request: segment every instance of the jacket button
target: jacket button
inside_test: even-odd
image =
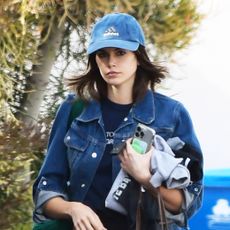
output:
[[[81,188],[84,188],[85,186],[85,184],[81,184]]]
[[[47,185],[47,181],[43,181],[42,183],[43,185]]]
[[[124,121],[127,121],[129,119],[126,117],[125,116]]]
[[[66,140],[70,140],[71,139],[70,136],[67,136]]]
[[[97,157],[97,153],[93,152],[91,156],[93,157],[91,158],[96,158]]]

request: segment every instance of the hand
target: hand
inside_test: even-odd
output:
[[[153,146],[150,150],[150,151],[145,154],[140,154],[138,153],[132,148],[131,143],[131,139],[126,140],[126,148],[119,154],[119,158],[121,161],[121,166],[124,170],[141,184],[143,185],[148,184],[151,177],[150,168],[150,164],[151,156],[153,152]]]
[[[79,202],[71,202],[70,207],[70,215],[71,215],[74,226],[74,230],[106,230],[96,213],[89,207]]]

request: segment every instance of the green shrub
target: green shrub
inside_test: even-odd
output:
[[[3,129],[5,133],[0,133],[0,202],[1,211],[0,220],[0,229],[7,230],[21,229],[24,230],[31,229],[33,204],[32,199],[32,184],[43,159],[47,138],[48,130],[41,133],[41,126],[33,127],[26,127],[22,125],[12,126],[6,124]]]

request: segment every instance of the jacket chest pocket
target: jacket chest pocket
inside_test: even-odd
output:
[[[173,128],[171,127],[154,127],[155,130],[157,135],[158,135],[165,139],[166,141],[173,136]]]
[[[90,142],[88,137],[87,134],[82,133],[80,130],[76,130],[70,129],[67,134],[64,141],[67,147],[67,156],[70,169],[72,169],[79,161],[85,154],[90,145]]]

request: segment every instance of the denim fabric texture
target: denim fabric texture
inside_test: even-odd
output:
[[[50,136],[47,153],[41,169],[33,187],[33,194],[35,206],[34,217],[36,221],[36,212],[38,200],[40,191],[53,192],[72,201],[78,201],[83,202],[89,188],[102,158],[106,145],[106,141],[100,105],[98,101],[92,100],[86,105],[82,113],[74,120],[69,128],[67,128],[68,119],[72,104],[75,99],[73,95],[69,95],[59,108],[54,121]],[[188,112],[180,102],[158,93],[153,92],[149,90],[142,100],[133,105],[128,115],[122,122],[115,132],[114,137],[114,146],[118,145],[133,136],[137,124],[142,123],[154,129],[158,135],[162,137],[167,141],[169,138],[178,137],[184,142],[192,146],[195,150],[201,154],[201,149],[195,133],[191,119]],[[201,180],[188,186],[186,190],[190,195],[186,194],[192,199],[188,206],[184,204],[186,218],[192,215],[201,207],[203,185]],[[113,180],[115,179],[120,169],[120,162],[117,156],[113,154],[112,159]],[[181,229],[174,225],[173,229]],[[100,185],[103,186],[103,180]]]

